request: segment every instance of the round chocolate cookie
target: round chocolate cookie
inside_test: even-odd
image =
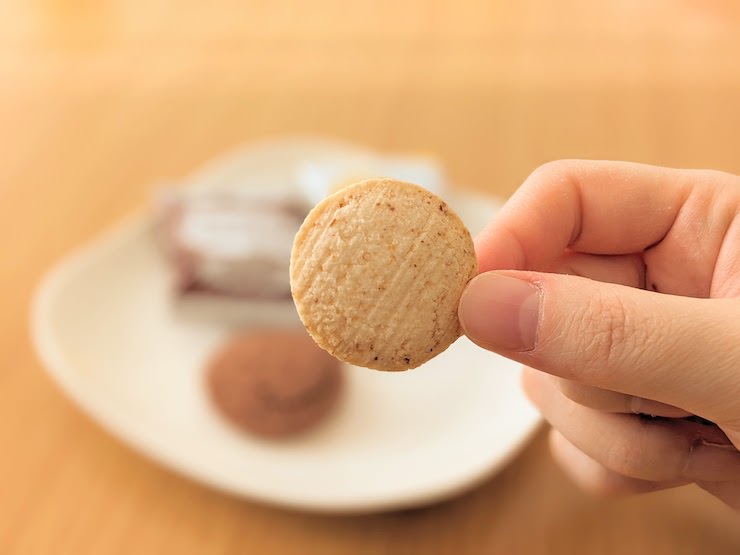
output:
[[[213,402],[229,420],[249,432],[266,437],[277,437],[293,435],[310,429],[325,417],[337,403],[342,382],[342,375],[339,361],[318,347],[304,330],[261,330],[242,333],[228,341],[214,356],[207,370],[207,384]]]

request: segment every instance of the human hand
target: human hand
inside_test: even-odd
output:
[[[527,365],[522,381],[528,396],[552,425],[551,446],[556,460],[575,481],[587,489],[609,493],[650,491],[694,482],[736,509],[740,509],[740,241],[740,177],[713,171],[671,169],[621,162],[561,161],[545,165],[534,172],[475,241],[481,274],[471,281],[460,300],[459,315],[466,334],[479,345]],[[699,423],[694,415],[717,424]]]

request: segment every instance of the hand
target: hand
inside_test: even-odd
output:
[[[479,345],[527,365],[522,381],[529,397],[552,425],[551,446],[556,460],[582,487],[603,492],[634,492],[654,490],[693,482],[740,510],[740,246],[740,177],[713,171],[676,170],[622,162],[561,161],[545,165],[533,173],[476,241],[481,274],[471,281],[460,300],[459,315],[466,334]],[[708,426],[693,414],[717,424]]]

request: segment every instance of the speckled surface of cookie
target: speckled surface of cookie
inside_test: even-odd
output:
[[[478,272],[472,237],[464,224],[442,199],[419,186],[391,179],[372,179],[348,186],[321,201],[308,215],[295,238],[291,258],[291,290],[300,317],[308,331],[320,346],[336,357],[351,364],[382,370],[396,371],[417,367],[444,350],[462,334],[456,312],[458,301],[466,283]]]

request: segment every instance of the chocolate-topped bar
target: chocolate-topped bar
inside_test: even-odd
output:
[[[291,192],[252,188],[244,191],[190,191],[168,190],[159,200],[156,213],[156,225],[159,242],[172,267],[176,290],[182,293],[201,292],[243,299],[288,299],[290,294],[288,272],[290,253],[293,238],[309,208],[303,198]]]

